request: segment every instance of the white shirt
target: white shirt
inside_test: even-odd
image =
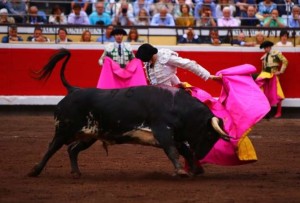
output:
[[[154,66],[150,68],[149,66],[147,69],[148,77],[152,85],[162,84],[170,86],[173,86],[178,84],[182,82],[179,79],[176,75],[177,71],[177,67],[182,68],[186,70],[188,70],[192,72],[198,76],[206,80],[209,78],[210,74],[207,70],[200,65],[198,64],[194,61],[184,58],[179,57],[177,53],[171,50],[167,49],[159,49],[157,55],[157,60],[154,65]]]

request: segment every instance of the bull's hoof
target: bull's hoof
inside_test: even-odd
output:
[[[179,170],[175,170],[175,172],[173,176],[181,177],[185,178],[190,177],[189,173],[188,173],[183,169],[177,169]]]
[[[203,167],[198,165],[196,169],[193,171],[193,175],[201,175],[205,173],[204,168]]]
[[[37,177],[40,173],[40,169],[39,171],[36,165],[35,167],[31,169],[31,171],[26,175],[29,177]]]
[[[72,171],[71,174],[73,179],[79,179],[81,177],[81,173],[80,172],[76,172]]]

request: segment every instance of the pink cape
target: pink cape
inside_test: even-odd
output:
[[[138,59],[134,59],[129,62],[126,66],[125,68],[121,68],[119,64],[114,61],[110,58],[109,57],[105,57],[104,62],[100,76],[98,81],[97,88],[106,89],[122,88],[136,86],[147,85],[147,81],[144,73],[142,61]]]
[[[270,110],[270,105],[266,97],[250,75],[257,71],[253,65],[244,64],[219,71],[216,75],[222,75],[222,88],[220,96],[218,100],[213,98],[210,94],[198,88],[192,88],[192,95],[208,105],[208,106],[216,116],[223,119],[225,131],[232,137],[229,143],[220,138],[210,151],[205,158],[199,161],[201,164],[206,163],[211,163],[219,165],[239,165],[255,161],[256,160],[240,160],[237,154],[238,142],[243,136],[252,126],[263,118]]]

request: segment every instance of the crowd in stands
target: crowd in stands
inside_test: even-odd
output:
[[[242,26],[265,27],[288,28],[300,28],[300,9],[299,4],[300,0],[72,0],[48,1],[20,0],[0,0],[0,24],[28,24],[39,25],[43,24],[72,25],[131,26],[174,26],[187,27],[186,32],[180,42],[187,41],[201,42],[189,28],[194,27],[237,27]],[[101,40],[110,36],[102,36]]]

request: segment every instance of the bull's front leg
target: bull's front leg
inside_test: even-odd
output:
[[[169,159],[170,159],[174,166],[175,170],[175,175],[176,175],[184,177],[190,176],[189,175],[183,168],[179,160],[179,153],[175,145],[175,141],[173,139],[173,132],[166,124],[165,128],[164,126],[160,126],[152,127],[152,129],[154,136],[157,140]]]

